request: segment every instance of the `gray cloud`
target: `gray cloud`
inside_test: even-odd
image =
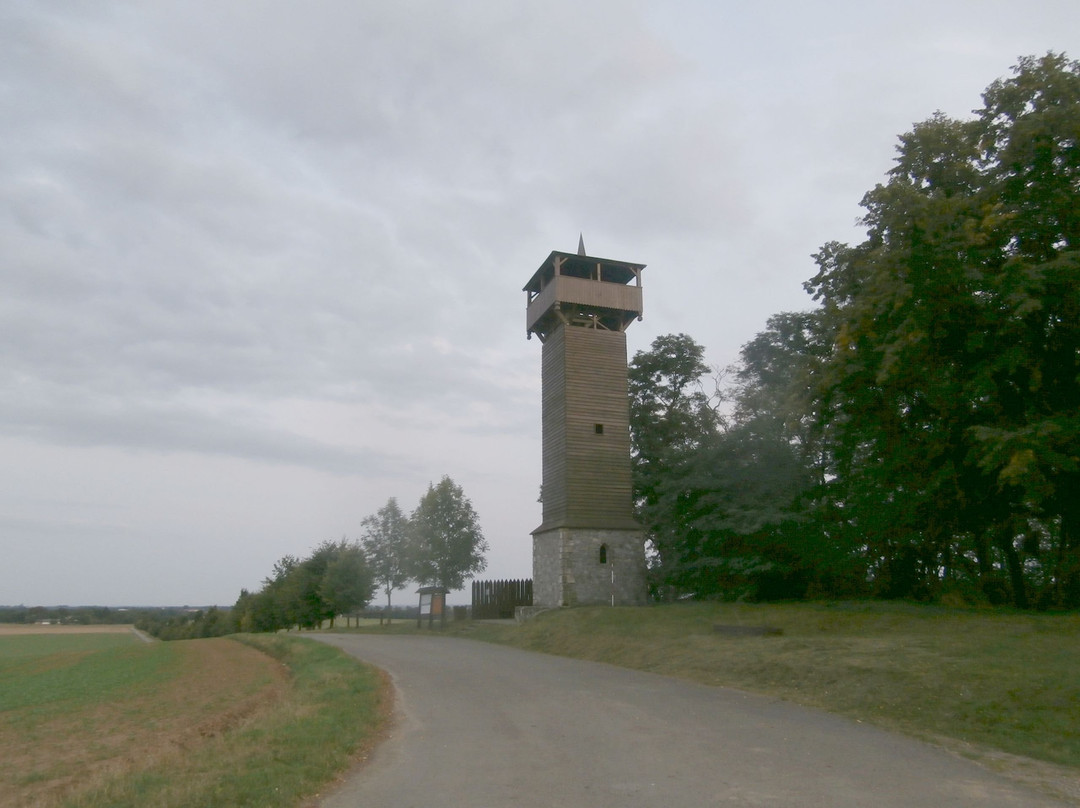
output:
[[[714,364],[726,364],[775,311],[808,306],[799,283],[814,272],[808,255],[827,240],[857,238],[858,198],[887,171],[896,135],[939,108],[959,116],[978,103],[978,92],[1022,53],[1079,48],[1080,10],[1064,1],[1019,8],[1010,3],[922,2],[885,10],[858,5],[615,2],[342,3],[332,2],[17,2],[0,7],[0,433],[34,472],[0,508],[0,539],[20,548],[10,557],[33,563],[33,525],[57,525],[89,542],[139,534],[159,516],[118,487],[101,490],[101,506],[126,518],[83,517],[71,496],[44,496],[68,456],[119,480],[161,462],[178,478],[236,461],[228,502],[214,510],[240,533],[256,522],[265,545],[237,537],[232,581],[252,548],[288,547],[296,524],[344,525],[446,473],[474,481],[493,510],[482,517],[515,544],[503,553],[526,567],[539,469],[539,344],[524,340],[522,284],[551,249],[574,250],[579,230],[593,253],[646,263],[646,318],[629,332],[631,352],[661,333],[685,331],[707,346]],[[269,479],[283,502],[296,490],[297,523],[265,517],[258,497]],[[193,491],[182,529],[192,535],[221,536]],[[491,570],[519,577],[527,568]],[[24,512],[21,502],[51,502]]]
[[[0,413],[7,435],[81,447],[120,447],[128,450],[229,456],[252,461],[303,466],[335,474],[374,478],[392,478],[417,473],[414,460],[376,450],[329,444],[258,421],[258,415],[224,402],[209,408],[207,402],[153,401],[101,396],[89,398],[75,390],[28,391],[21,402],[9,393],[0,398]],[[79,400],[76,407],[69,405],[72,398]]]

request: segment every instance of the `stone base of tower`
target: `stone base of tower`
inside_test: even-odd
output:
[[[647,598],[646,569],[643,531],[634,529],[557,528],[533,533],[533,602],[535,607],[550,608],[589,605],[644,605]]]

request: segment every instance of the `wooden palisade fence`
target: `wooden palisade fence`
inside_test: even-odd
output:
[[[514,618],[516,606],[531,606],[533,602],[533,584],[532,579],[514,580],[472,581],[472,619],[501,619]]]

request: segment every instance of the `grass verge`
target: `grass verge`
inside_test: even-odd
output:
[[[136,806],[297,806],[313,796],[351,764],[376,736],[387,711],[389,691],[380,674],[328,646],[292,637],[263,635],[145,645],[117,635],[89,637],[2,638],[0,644],[0,747],[6,763],[0,778],[0,805],[70,806],[77,808]]]

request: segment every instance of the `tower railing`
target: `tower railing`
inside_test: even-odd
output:
[[[527,329],[531,331],[547,312],[557,303],[564,303],[640,313],[642,309],[642,288],[638,286],[561,275],[557,275],[532,299],[527,308]]]

